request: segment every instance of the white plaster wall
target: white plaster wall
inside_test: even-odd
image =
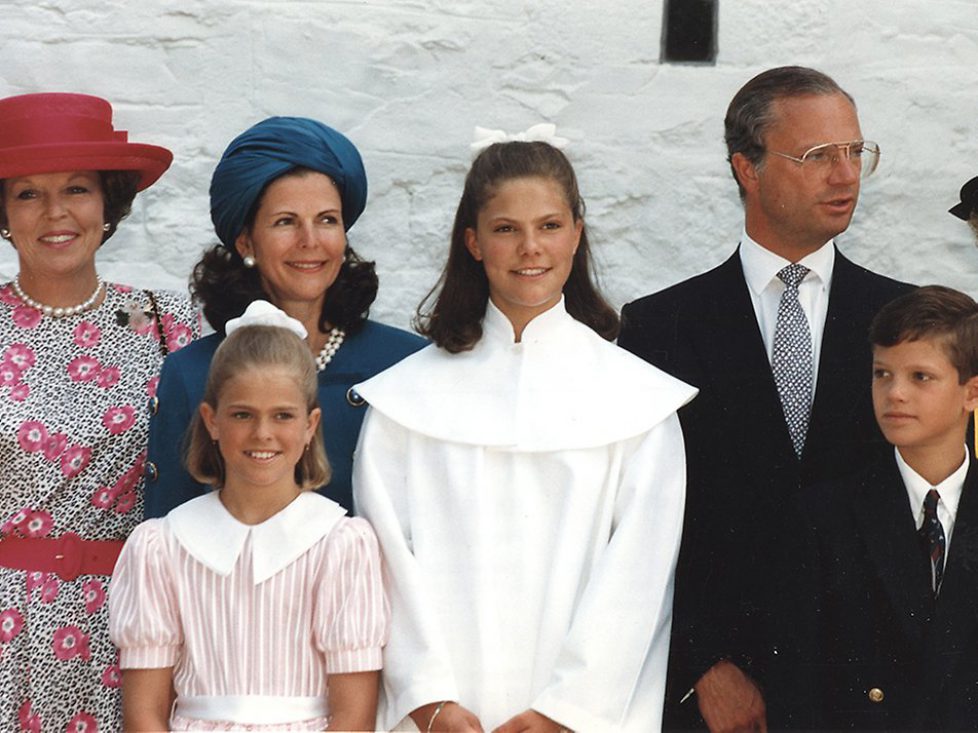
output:
[[[216,241],[209,221],[207,190],[213,166],[228,141],[244,128],[273,113],[316,117],[349,134],[364,154],[371,187],[367,212],[350,233],[355,247],[378,262],[382,289],[373,316],[404,327],[420,298],[435,281],[447,248],[449,228],[468,163],[471,131],[475,124],[517,130],[547,119],[574,141],[568,151],[581,179],[601,280],[615,306],[703,270],[730,254],[742,227],[740,203],[723,156],[722,117],[730,98],[747,79],[766,68],[791,62],[814,66],[834,76],[858,101],[864,134],[882,144],[884,158],[878,175],[866,184],[853,226],[839,241],[851,257],[874,269],[915,282],[941,282],[978,295],[978,254],[966,225],[947,214],[963,181],[978,173],[976,70],[978,66],[978,2],[974,0],[719,0],[719,57],[715,66],[659,65],[661,2],[644,0],[305,0],[0,0],[0,96],[37,91],[79,91],[107,97],[116,107],[116,125],[130,131],[131,139],[164,145],[175,151],[175,163],[159,184],[138,197],[131,217],[98,256],[103,274],[137,285],[182,289],[201,250]],[[14,252],[5,247],[0,255],[0,274],[5,280],[16,272]]]

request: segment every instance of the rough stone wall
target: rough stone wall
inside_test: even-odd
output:
[[[415,306],[435,280],[446,253],[449,229],[470,157],[468,146],[474,125],[520,130],[540,121],[553,121],[573,143],[567,150],[580,176],[600,277],[615,306],[717,264],[731,252],[742,227],[740,204],[723,155],[722,116],[730,97],[747,79],[765,68],[792,62],[813,66],[832,74],[858,101],[864,133],[884,148],[881,171],[866,184],[853,227],[839,240],[846,253],[869,267],[915,282],[942,282],[978,295],[978,254],[967,226],[946,213],[963,181],[978,173],[975,78],[978,61],[978,7],[973,0],[720,0],[718,58],[715,66],[659,64],[662,3],[640,0],[305,0],[1,0],[0,5],[0,96],[37,91],[76,91],[102,95],[114,103],[117,125],[130,131],[131,139],[164,145],[175,151],[175,163],[159,184],[138,197],[132,216],[98,256],[103,274],[132,284],[182,289],[201,250],[216,241],[209,222],[207,188],[215,161],[233,135],[267,115],[284,114],[318,117],[350,135],[364,155],[371,186],[367,212],[350,233],[354,246],[378,263],[382,289],[373,316],[406,327]],[[2,249],[0,277],[17,271],[13,250]]]

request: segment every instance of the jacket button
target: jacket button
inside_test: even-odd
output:
[[[873,703],[880,703],[883,701],[885,696],[883,691],[879,688],[875,687],[869,690],[868,695],[869,700]]]
[[[157,414],[159,406],[159,400],[157,396],[154,396],[149,399],[148,404],[148,410],[150,415],[152,416]]]
[[[144,473],[147,480],[151,482],[155,482],[158,478],[158,471],[157,467],[155,463],[151,461],[147,461],[144,468]]]
[[[347,403],[354,407],[360,407],[366,404],[365,399],[356,391],[354,387],[350,387],[346,394]]]

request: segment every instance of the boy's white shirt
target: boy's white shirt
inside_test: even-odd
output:
[[[903,458],[898,448],[894,447],[897,465],[905,486],[916,528],[920,529],[924,521],[923,508],[924,497],[932,487],[941,495],[937,508],[938,518],[943,526],[945,537],[945,559],[948,555],[957,511],[970,462],[970,453],[966,444],[964,458],[961,465],[950,475],[937,485],[932,485],[909,466]]]

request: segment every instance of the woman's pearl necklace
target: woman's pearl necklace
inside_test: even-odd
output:
[[[67,317],[82,313],[92,308],[98,299],[102,291],[104,283],[100,275],[96,275],[97,285],[92,295],[83,302],[73,306],[62,307],[43,304],[29,297],[23,290],[19,282],[19,273],[12,283],[13,291],[27,306],[40,311],[45,315],[57,318]]]
[[[330,332],[329,336],[325,344],[315,359],[317,367],[317,371],[323,371],[333,358],[345,339],[345,330],[333,327]]]

